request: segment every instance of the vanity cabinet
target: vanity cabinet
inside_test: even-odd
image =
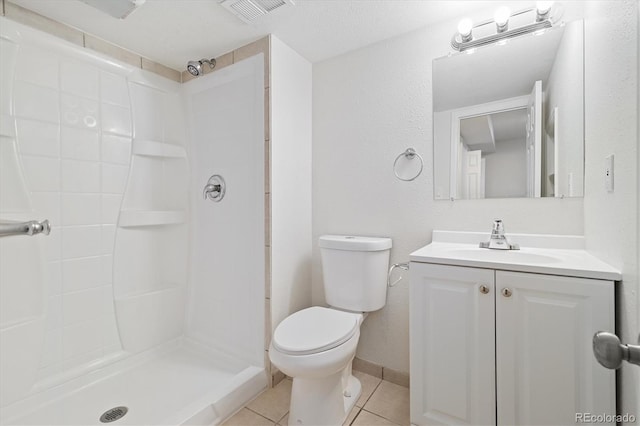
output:
[[[598,366],[591,349],[592,337],[597,330],[614,330],[614,282],[605,280],[412,262],[411,267],[410,327],[411,345],[411,423],[417,425],[509,425],[576,424],[576,413],[615,414],[615,377],[613,372]]]

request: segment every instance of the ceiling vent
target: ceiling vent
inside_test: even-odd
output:
[[[294,0],[221,0],[220,4],[246,23],[251,23],[258,18],[272,12],[290,7],[295,5]]]
[[[107,1],[103,0],[80,0],[83,2],[112,16],[119,19],[124,19],[137,8],[143,4],[147,0],[111,0]]]

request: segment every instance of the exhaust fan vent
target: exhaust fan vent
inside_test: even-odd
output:
[[[257,0],[257,3],[262,7],[268,12],[270,12],[282,6],[286,5],[286,2],[283,0]]]
[[[124,19],[137,8],[143,4],[147,0],[111,0],[107,1],[103,0],[80,0],[83,2],[108,14],[119,19]]]
[[[279,9],[283,9],[294,5],[293,0],[221,0],[220,4],[246,23],[252,23],[255,19]]]

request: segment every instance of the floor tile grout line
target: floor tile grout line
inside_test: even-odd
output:
[[[382,379],[380,379],[380,380],[376,385],[371,393],[366,399],[360,408],[363,409],[367,403],[372,397],[384,380]]]
[[[287,411],[279,420],[274,423],[279,424],[280,424],[281,421],[289,414],[289,410],[287,410]]]
[[[357,413],[348,425],[345,426],[351,426],[355,421],[363,410],[363,408],[361,407],[353,406],[355,407],[351,410],[356,409],[358,409],[358,411]]]
[[[368,413],[384,419],[392,423],[397,426],[401,426],[392,420],[380,414],[376,413],[372,411],[366,410],[363,408],[362,407],[362,411],[367,411]]]
[[[247,406],[243,407],[250,411],[271,422],[275,424],[276,424],[280,421],[275,421],[269,418],[258,412],[253,410]],[[285,416],[281,417],[284,418],[284,417]],[[281,418],[280,420],[282,420]],[[288,411],[287,412],[288,414]],[[286,417],[286,414],[285,415]]]
[[[396,425],[400,426],[392,420],[380,414],[375,412],[370,408],[369,409],[365,408],[366,405],[373,396],[380,386],[386,380],[382,379],[378,384],[365,403],[361,408],[362,410],[366,411],[371,414],[375,415],[384,419]],[[393,384],[394,383],[386,381],[389,383]]]

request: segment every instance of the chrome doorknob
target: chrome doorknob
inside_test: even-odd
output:
[[[616,369],[620,367],[623,361],[627,361],[633,364],[640,365],[640,345],[630,345],[622,344],[617,336],[612,333],[600,331],[595,334],[593,338],[593,352],[598,362],[605,367],[611,369]]]

